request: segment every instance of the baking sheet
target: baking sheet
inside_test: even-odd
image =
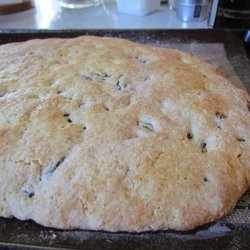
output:
[[[107,232],[75,230],[73,231],[45,228],[31,221],[21,221],[14,219],[8,219],[0,218],[0,247],[17,248],[25,248],[29,247],[36,248],[61,248],[74,249],[78,248],[87,249],[170,249],[215,249],[219,248],[224,249],[249,249],[250,243],[250,192],[248,192],[238,203],[234,212],[218,221],[191,231],[187,232],[165,231],[134,234],[122,232],[118,233],[111,233]],[[125,31],[121,32],[117,31],[67,31],[50,32],[44,31],[38,32],[26,31],[2,31],[0,34],[0,44],[3,43],[27,40],[33,38],[58,37],[72,37],[85,34],[120,37],[126,38],[143,43],[151,44],[159,46],[176,48],[190,52],[211,63],[220,69],[225,76],[234,84],[239,87],[249,89],[249,81],[250,77],[249,62],[245,54],[241,43],[228,33],[223,34],[209,31],[190,31],[186,32],[180,31]]]

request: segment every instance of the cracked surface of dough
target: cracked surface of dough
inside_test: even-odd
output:
[[[0,216],[7,217],[14,216],[22,220],[31,219],[45,226],[67,229],[73,228],[116,231],[138,231],[168,229],[187,230],[215,220],[232,211],[237,201],[250,186],[250,127],[249,94],[233,86],[210,65],[188,54],[175,50],[151,47],[119,39],[90,37],[86,36],[73,39],[53,39],[37,40],[0,46],[0,184]]]

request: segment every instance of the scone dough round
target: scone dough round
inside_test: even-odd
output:
[[[249,95],[244,91],[233,86],[212,66],[186,53],[176,50],[151,47],[120,39],[85,36],[72,39],[56,39],[32,40],[25,42],[0,46],[0,182],[0,216],[7,217],[14,216],[22,220],[31,219],[45,226],[66,229],[86,229],[116,231],[139,231],[167,229],[188,230],[217,219],[230,212],[235,206],[237,201],[250,186],[250,129]]]

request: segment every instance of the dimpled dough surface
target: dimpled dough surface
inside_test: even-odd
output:
[[[242,90],[235,88],[210,65],[188,54],[175,50],[151,47],[119,39],[90,37],[86,36],[73,39],[56,39],[34,40],[22,43],[4,45],[0,47],[0,182],[0,216],[7,217],[14,216],[22,220],[31,219],[45,226],[67,229],[76,228],[115,231],[138,231],[167,229],[188,230],[217,219],[232,211],[237,201],[250,186],[250,130],[249,95]]]

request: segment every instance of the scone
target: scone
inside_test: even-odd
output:
[[[31,219],[45,226],[64,229],[83,229],[117,231],[136,231],[176,229],[177,230],[188,230],[217,219],[232,211],[237,201],[250,187],[250,130],[249,95],[244,91],[233,86],[212,66],[190,55],[177,50],[159,48],[147,46],[120,39],[83,36],[73,39],[53,39],[37,40],[0,46],[0,216],[5,217],[13,216],[22,220]]]

